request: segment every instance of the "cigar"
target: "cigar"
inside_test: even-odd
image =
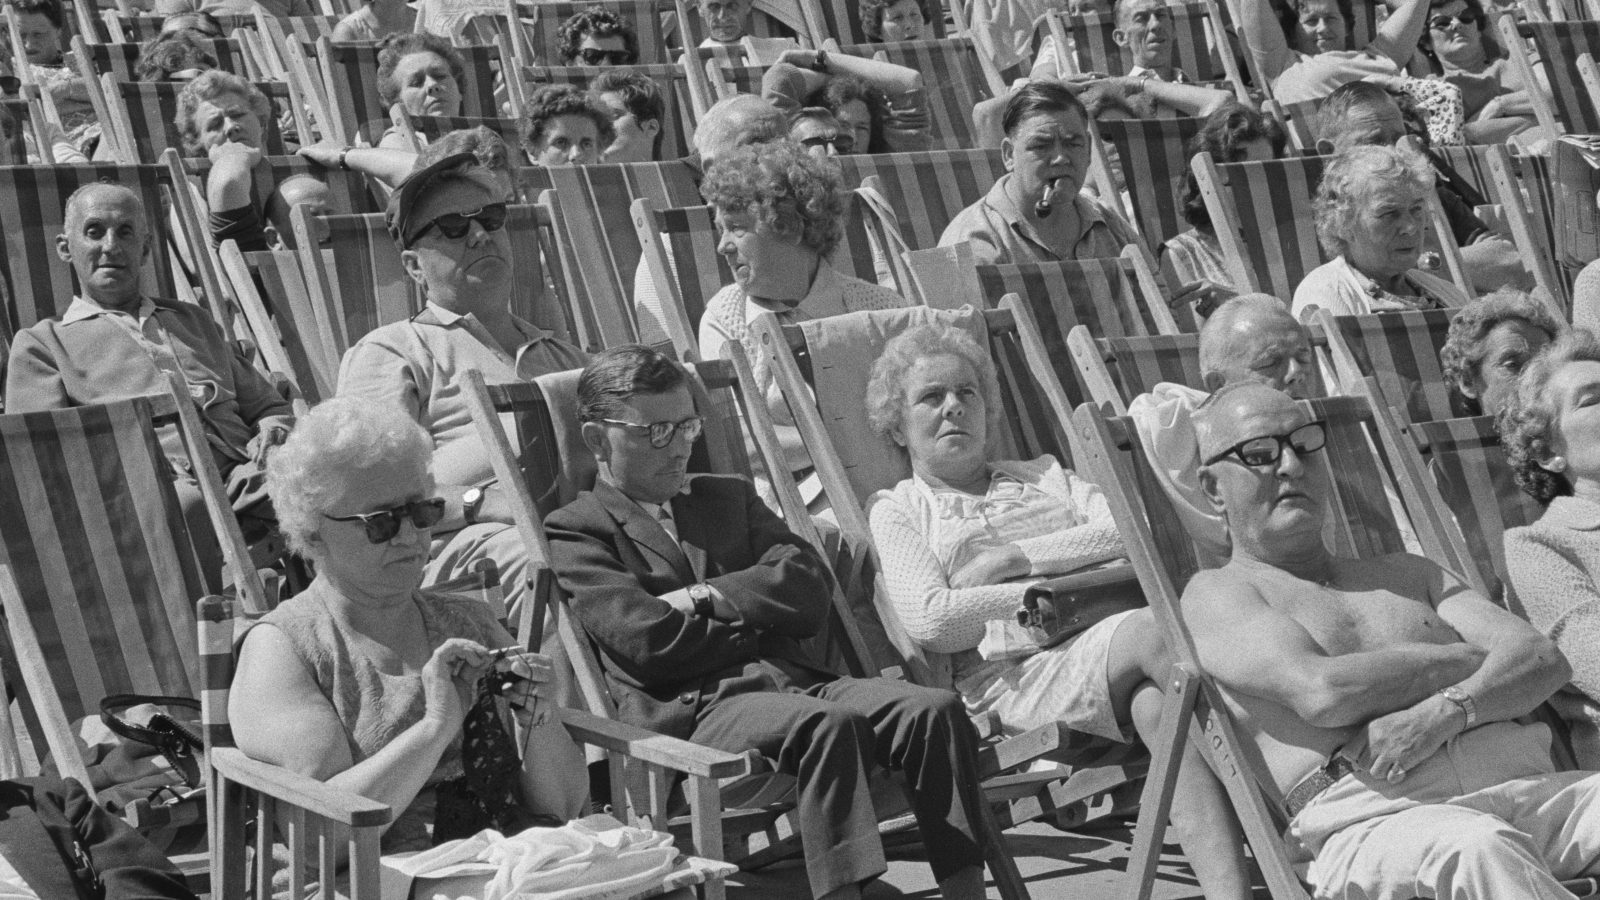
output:
[[[1044,192],[1040,199],[1034,204],[1034,212],[1040,219],[1049,217],[1053,209],[1052,200],[1057,184],[1056,179],[1051,179],[1047,184]]]

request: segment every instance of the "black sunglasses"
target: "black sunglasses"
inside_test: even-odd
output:
[[[577,55],[584,65],[594,66],[607,65],[627,65],[633,62],[632,55],[626,49],[614,49],[610,50],[595,48],[584,48],[577,51]]]
[[[1453,16],[1447,15],[1439,15],[1431,17],[1427,22],[1432,29],[1443,30],[1448,28],[1457,23],[1464,25],[1475,25],[1483,21],[1483,16],[1475,10],[1467,9]]]
[[[703,416],[692,416],[678,422],[665,421],[646,424],[634,423],[619,420],[604,418],[598,421],[623,427],[638,433],[647,435],[650,445],[656,449],[662,449],[669,445],[680,431],[691,444],[698,438],[703,429]]]
[[[390,541],[399,533],[402,519],[407,517],[417,529],[428,529],[437,524],[443,517],[445,510],[445,500],[438,497],[425,500],[410,501],[389,509],[345,516],[335,516],[324,513],[324,518],[341,522],[359,521],[364,525],[366,537],[372,544],[381,544]]]
[[[426,224],[412,236],[411,242],[414,243],[436,226],[444,237],[451,240],[459,240],[468,234],[472,222],[476,221],[487,232],[495,232],[504,227],[508,216],[508,206],[504,202],[487,205],[476,211],[469,213],[448,213],[432,220]]]
[[[1322,450],[1326,443],[1326,427],[1324,421],[1319,420],[1305,424],[1285,435],[1269,435],[1252,438],[1239,443],[1206,460],[1204,465],[1210,465],[1232,456],[1245,465],[1254,468],[1275,464],[1281,459],[1284,446],[1291,446],[1299,457]]]

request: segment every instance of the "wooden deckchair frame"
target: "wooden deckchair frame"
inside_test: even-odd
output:
[[[1535,117],[1547,135],[1555,136],[1565,133],[1582,133],[1600,128],[1600,73],[1592,52],[1585,52],[1582,48],[1591,44],[1589,38],[1599,34],[1600,24],[1595,21],[1573,20],[1519,23],[1511,16],[1501,16],[1497,26],[1501,43],[1506,49],[1511,66],[1522,80],[1534,107]],[[1578,32],[1574,45],[1577,52],[1569,60],[1578,77],[1574,80],[1563,64],[1567,61],[1557,46],[1538,45],[1538,72],[1526,41],[1537,40],[1536,34],[1542,31],[1557,37],[1556,44],[1563,44],[1558,33],[1562,30]],[[1557,90],[1562,94],[1559,101],[1555,94]]]
[[[845,186],[851,187],[875,175],[878,180],[873,186],[888,202],[911,249],[920,250],[937,246],[943,232],[956,215],[985,196],[999,177],[1005,173],[999,150],[995,148],[880,154],[853,154],[837,158]]]

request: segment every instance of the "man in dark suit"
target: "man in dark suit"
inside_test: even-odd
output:
[[[0,894],[11,898],[24,888],[43,900],[196,900],[180,873],[163,854],[130,827],[96,804],[77,781],[47,778],[28,778],[0,781]]]
[[[983,896],[980,794],[975,763],[977,739],[956,694],[885,679],[842,678],[816,665],[798,643],[821,630],[830,606],[830,578],[822,558],[766,508],[748,482],[731,476],[685,475],[691,448],[702,427],[684,371],[676,362],[647,347],[629,344],[598,355],[580,376],[577,399],[583,437],[600,465],[596,487],[547,518],[553,570],[599,655],[621,718],[655,731],[736,753],[754,748],[798,779],[799,817],[811,889],[816,897],[855,897],[862,882],[886,870],[866,779],[872,762],[903,772],[936,878],[946,898]]]

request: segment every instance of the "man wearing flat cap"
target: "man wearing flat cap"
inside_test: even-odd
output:
[[[434,438],[433,470],[447,513],[435,529],[427,584],[459,577],[480,558],[496,561],[515,622],[526,583],[527,555],[481,440],[475,432],[465,397],[465,371],[477,368],[491,385],[584,366],[585,353],[509,312],[514,282],[507,205],[514,195],[503,142],[485,130],[475,140],[435,142],[418,159],[415,169],[392,195],[385,218],[407,272],[422,288],[427,304],[416,316],[370,331],[343,356],[337,394],[401,404]]]

